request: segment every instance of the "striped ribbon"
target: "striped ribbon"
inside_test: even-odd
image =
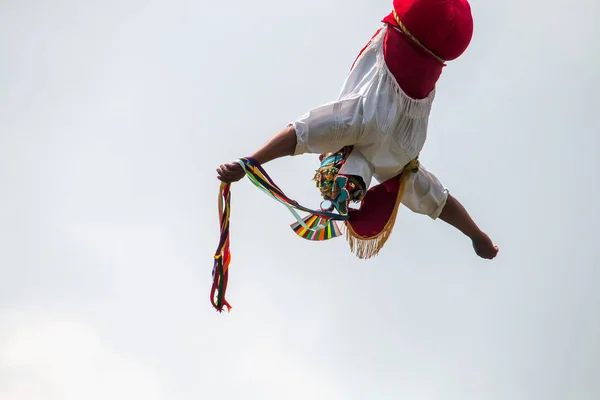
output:
[[[330,220],[342,221],[348,219],[349,215],[341,215],[336,213],[319,210],[315,210],[302,206],[296,201],[289,198],[272,180],[266,172],[258,163],[251,159],[247,158],[242,158],[236,161],[244,170],[248,177],[255,186],[268,195],[279,202],[285,205],[294,216],[299,224],[306,229],[321,229],[326,226],[322,225],[310,228],[306,224],[303,218],[301,218],[295,210],[303,211]]]
[[[296,201],[289,198],[273,181],[262,167],[254,160],[250,158],[242,158],[236,161],[243,169],[246,175],[255,186],[275,200],[286,206],[298,222],[292,224],[292,228],[297,235],[309,240],[326,240],[337,236],[341,234],[334,221],[348,220],[349,216],[320,210],[315,210],[302,206]],[[214,264],[212,274],[213,282],[210,294],[211,303],[217,311],[222,312],[225,306],[229,312],[232,308],[225,298],[229,274],[229,267],[231,259],[230,246],[230,212],[231,190],[230,184],[221,183],[219,193],[219,201],[218,205],[220,226],[220,239],[214,257]],[[296,210],[303,211],[311,214],[302,219]]]
[[[230,249],[230,239],[229,235],[230,225],[230,203],[231,197],[230,184],[221,183],[219,194],[219,201],[218,205],[220,225],[220,237],[218,246],[214,256],[214,264],[212,274],[213,278],[213,282],[210,294],[211,303],[217,311],[222,312],[225,306],[230,311],[231,307],[225,298],[225,294],[227,287],[229,271],[228,270],[231,258]]]

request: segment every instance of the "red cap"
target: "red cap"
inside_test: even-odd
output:
[[[424,46],[440,58],[446,61],[454,60],[464,53],[471,41],[473,33],[473,20],[470,6],[467,0],[394,0],[393,5],[395,13],[408,32],[413,36]],[[401,28],[392,12],[383,21],[400,28]]]

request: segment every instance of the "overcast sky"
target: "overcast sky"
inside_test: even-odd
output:
[[[321,244],[305,241],[292,234],[292,215],[245,180],[232,186],[232,261],[228,297],[234,308],[230,314],[217,314],[209,304],[212,258],[218,239],[216,166],[249,154],[275,132],[310,108],[335,99],[352,61],[391,9],[391,1],[306,0],[302,2],[258,0],[252,2],[104,0],[0,0],[0,400],[21,400],[354,399],[479,400],[595,400],[600,398],[600,263],[597,259],[600,185],[600,99],[600,57],[598,50],[600,3],[594,1],[473,0],[475,31],[471,48],[457,61],[449,64],[440,81],[422,161],[458,197],[501,248],[493,263],[477,259],[467,239],[444,223],[401,210],[393,236],[376,259],[361,261],[351,254],[343,238]],[[318,160],[310,155],[270,163],[266,170],[291,197],[316,207],[320,199],[311,179]]]

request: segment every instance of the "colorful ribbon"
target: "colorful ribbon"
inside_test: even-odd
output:
[[[228,278],[228,268],[231,260],[229,231],[230,227],[230,201],[231,197],[230,184],[221,183],[219,194],[219,201],[218,205],[220,225],[220,237],[218,246],[214,256],[214,264],[212,274],[213,278],[213,282],[210,294],[211,302],[213,306],[218,312],[222,312],[225,306],[230,311],[231,307],[225,298],[225,293],[227,288]]]
[[[262,191],[274,199],[286,206],[296,219],[298,223],[306,229],[321,229],[326,227],[322,225],[310,228],[295,210],[303,211],[324,218],[322,219],[340,221],[347,220],[349,216],[321,210],[317,211],[303,206],[296,201],[289,198],[272,180],[263,168],[254,160],[250,158],[242,158],[236,161],[244,170],[251,182]]]
[[[293,214],[297,221],[290,226],[298,236],[311,240],[326,240],[342,235],[335,221],[346,221],[350,216],[320,210],[320,211],[310,209],[301,205],[296,201],[289,198],[273,181],[262,167],[254,160],[250,158],[242,158],[236,161],[244,170],[246,175],[255,186],[272,198],[283,204]],[[221,183],[219,194],[219,203],[220,237],[218,246],[214,256],[213,277],[213,282],[210,295],[212,306],[221,313],[225,306],[230,312],[231,306],[225,298],[228,280],[228,270],[231,258],[230,249],[230,223],[230,209],[231,189],[230,184]],[[303,219],[295,210],[303,211],[310,214]]]

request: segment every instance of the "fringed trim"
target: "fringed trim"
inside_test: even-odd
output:
[[[408,178],[408,173],[412,173],[418,170],[419,166],[418,159],[414,159],[408,164],[404,168],[400,176],[400,185],[393,211],[381,232],[371,237],[364,237],[355,232],[351,225],[351,221],[345,221],[346,234],[346,238],[350,246],[351,252],[361,259],[369,259],[377,255],[390,237],[393,230]]]

